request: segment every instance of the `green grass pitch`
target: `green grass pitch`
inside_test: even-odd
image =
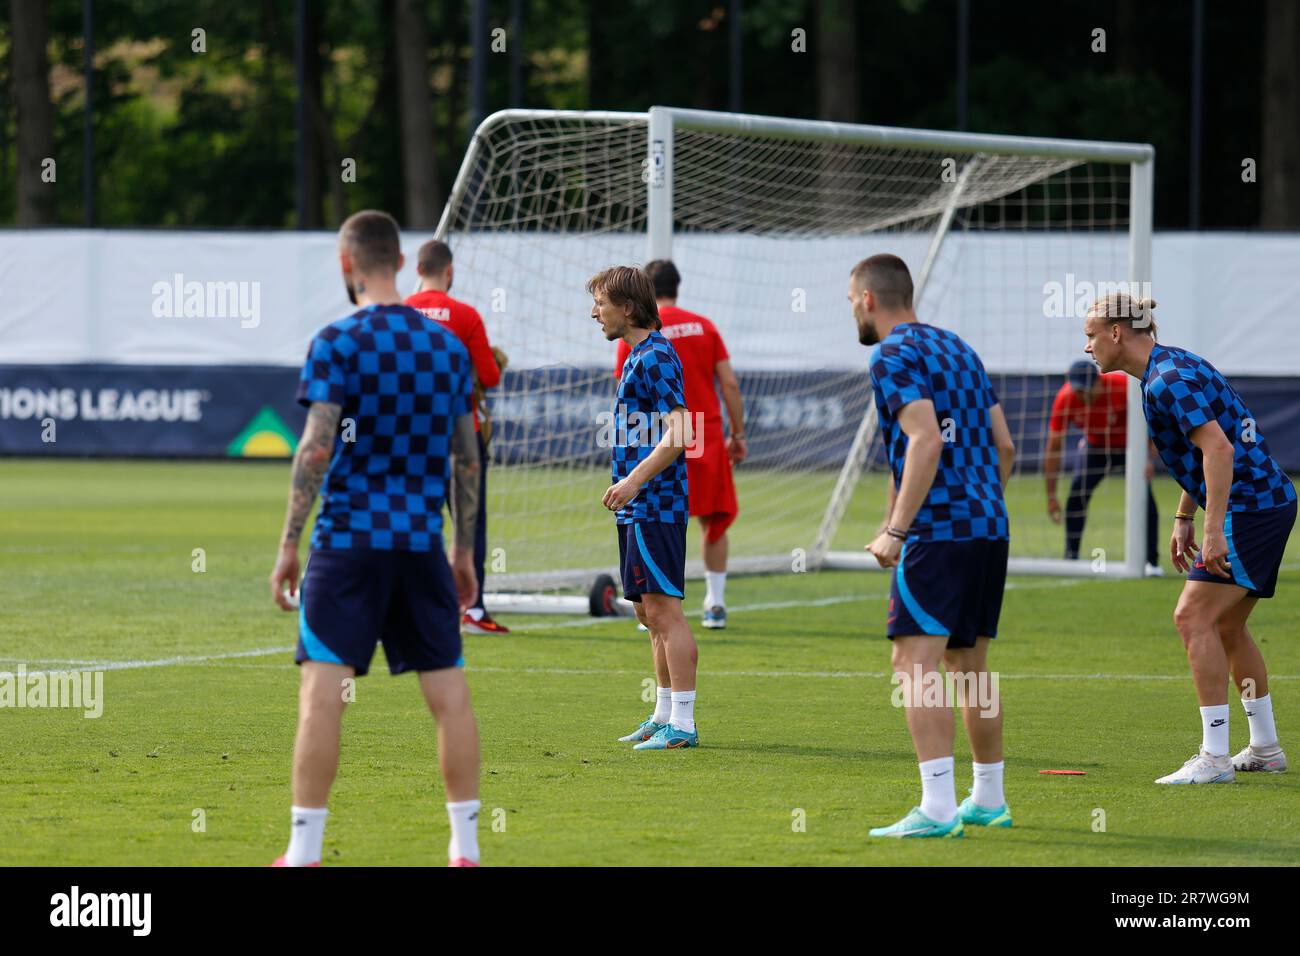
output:
[[[650,671],[647,641],[628,620],[511,617],[509,638],[467,637],[466,654],[483,749],[481,840],[485,864],[1194,865],[1293,864],[1300,859],[1300,775],[1243,775],[1235,786],[1163,788],[1151,780],[1178,767],[1198,746],[1199,722],[1182,649],[1169,620],[1180,582],[1012,578],[993,655],[1006,715],[1007,789],[1017,826],[1008,832],[969,828],[965,841],[870,841],[867,828],[893,822],[920,799],[917,772],[902,712],[892,707],[883,625],[888,581],[883,574],[827,572],[732,579],[730,628],[722,632],[699,631],[701,750],[639,754],[614,741],[649,713],[641,691]],[[298,673],[290,660],[296,622],[272,606],[266,588],[289,481],[287,464],[4,461],[0,471],[0,670],[72,667],[72,662],[111,662],[104,678],[104,716],[90,720],[71,710],[1,709],[0,864],[265,865],[285,848]],[[389,678],[380,653],[345,719],[342,761],[325,842],[326,865],[443,864],[447,833],[432,725],[412,677]],[[1270,666],[1281,737],[1300,758],[1300,544],[1294,538],[1277,599],[1260,603],[1252,624]],[[880,503],[858,501],[851,528],[874,526]],[[970,782],[969,751],[958,733],[959,798]],[[1246,719],[1233,703],[1232,746],[1245,744]],[[690,583],[687,605],[697,622],[701,584]],[[1048,767],[1085,770],[1083,777],[1041,776]],[[191,570],[200,547],[207,570]]]

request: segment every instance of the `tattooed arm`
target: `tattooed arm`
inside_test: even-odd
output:
[[[473,563],[478,514],[480,503],[480,453],[472,413],[456,417],[452,439],[453,473],[450,499],[454,526],[454,542],[450,557],[462,613],[477,600],[478,582]]]
[[[270,579],[273,596],[277,604],[284,610],[295,610],[295,605],[286,598],[284,588],[287,583],[289,595],[297,595],[299,572],[298,547],[303,530],[331,460],[342,410],[338,404],[312,402],[302,437],[294,456],[291,483],[285,523],[280,544],[280,552]]]

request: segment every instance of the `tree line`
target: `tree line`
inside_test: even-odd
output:
[[[960,0],[485,0],[484,101],[488,111],[506,107],[643,110],[655,104],[726,110],[738,101],[744,112],[892,125],[954,129],[963,117],[974,131],[1148,142],[1157,149],[1156,226],[1187,228],[1196,205],[1199,226],[1213,228],[1300,228],[1300,4],[1290,0],[1206,0],[1201,53],[1200,152],[1193,149],[1193,2],[969,0],[966,94],[958,85]],[[299,23],[293,0],[99,0],[93,3],[93,222],[105,226],[331,228],[359,207],[392,208],[410,228],[435,224],[472,132],[475,0],[303,0],[301,65],[294,56]],[[85,0],[0,0],[0,224],[77,226],[86,221],[83,151],[86,90],[83,74]],[[739,11],[739,89],[732,89],[731,22]],[[300,163],[297,129],[300,77],[306,134]]]

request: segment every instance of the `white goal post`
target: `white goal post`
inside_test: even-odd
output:
[[[590,318],[585,279],[610,264],[672,257],[683,275],[680,305],[711,318],[722,333],[745,393],[751,460],[735,469],[740,513],[732,530],[731,571],[769,572],[876,566],[861,550],[882,517],[885,474],[867,368],[845,295],[849,268],[865,255],[892,250],[913,266],[919,319],[956,330],[981,354],[1006,409],[1020,453],[1009,489],[1013,573],[1142,575],[1146,530],[1146,433],[1136,381],[1129,381],[1125,481],[1101,482],[1079,561],[1061,558],[1061,529],[1046,518],[1040,481],[1046,405],[1082,346],[1082,306],[1104,284],[1150,284],[1154,150],[1145,145],[928,131],[654,107],[646,113],[508,110],[487,117],[475,133],[436,231],[455,253],[455,295],[480,308],[492,340],[509,354],[509,366],[491,401],[496,431],[489,481],[489,607],[532,610],[577,608],[554,592],[589,588],[600,575],[617,576],[613,519],[599,504],[609,473],[608,449],[599,446],[600,412],[612,408],[614,351]],[[688,577],[703,568],[688,560]]]

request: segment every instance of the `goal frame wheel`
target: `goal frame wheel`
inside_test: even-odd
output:
[[[612,576],[607,574],[602,574],[596,578],[589,592],[590,614],[595,617],[611,617],[618,616],[617,603],[618,597],[617,586]]]

